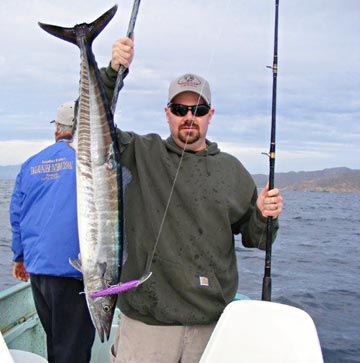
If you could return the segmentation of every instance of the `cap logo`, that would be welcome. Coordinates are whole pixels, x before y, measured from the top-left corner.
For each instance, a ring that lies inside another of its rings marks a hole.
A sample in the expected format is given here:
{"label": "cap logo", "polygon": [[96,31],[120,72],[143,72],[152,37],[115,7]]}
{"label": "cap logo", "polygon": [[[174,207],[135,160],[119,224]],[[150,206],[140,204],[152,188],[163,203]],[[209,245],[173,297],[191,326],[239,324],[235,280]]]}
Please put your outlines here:
{"label": "cap logo", "polygon": [[185,86],[196,87],[200,85],[201,83],[201,81],[197,78],[190,74],[186,75],[178,80],[178,84],[184,87]]}
{"label": "cap logo", "polygon": [[211,100],[211,94],[209,85],[207,81],[200,76],[192,73],[186,73],[170,82],[169,86],[168,103],[172,101],[174,97],[184,92],[192,92],[198,94],[210,106]]}

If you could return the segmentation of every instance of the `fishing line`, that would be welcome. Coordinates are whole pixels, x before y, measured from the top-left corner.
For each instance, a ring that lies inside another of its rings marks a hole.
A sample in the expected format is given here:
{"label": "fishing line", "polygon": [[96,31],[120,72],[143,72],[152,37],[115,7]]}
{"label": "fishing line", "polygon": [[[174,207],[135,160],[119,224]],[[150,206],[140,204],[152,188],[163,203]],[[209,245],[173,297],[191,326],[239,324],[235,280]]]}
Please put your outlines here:
{"label": "fishing line", "polygon": [[[178,177],[182,163],[184,158],[190,135],[190,131],[188,131],[184,146],[182,149],[181,155],[174,179],[167,202],[156,239],[151,255],[149,257],[148,264],[144,273],[144,275],[149,274],[152,266],[153,260],[160,238],[163,228],[168,211]],[[220,22],[221,26],[215,44],[218,44],[218,42],[222,36],[224,27],[224,22],[229,8],[233,0],[228,0],[222,18]],[[207,79],[210,72],[215,55],[215,46],[213,46],[208,63],[206,68],[205,77]],[[195,116],[192,112],[192,116],[190,126],[191,128],[193,125],[195,120]],[[194,113],[196,113],[196,110],[202,97],[199,94],[199,96]],[[203,93],[204,84],[203,83],[200,93]]]}

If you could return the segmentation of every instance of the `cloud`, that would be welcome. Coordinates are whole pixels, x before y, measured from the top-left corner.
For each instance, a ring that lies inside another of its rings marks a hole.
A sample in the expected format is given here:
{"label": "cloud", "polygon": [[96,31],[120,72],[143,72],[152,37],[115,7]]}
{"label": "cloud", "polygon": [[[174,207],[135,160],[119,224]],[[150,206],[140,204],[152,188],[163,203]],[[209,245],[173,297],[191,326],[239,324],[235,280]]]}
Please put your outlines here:
{"label": "cloud", "polygon": [[[247,151],[236,149],[236,155],[249,157],[249,168],[260,168],[263,162],[261,151],[267,150],[269,141],[272,97],[272,73],[266,66],[271,65],[273,54],[274,3],[270,1],[201,1],[183,0],[180,5],[178,0],[158,1],[141,3],[135,31],[135,57],[118,102],[116,122],[120,127],[140,133],[157,132],[166,137],[169,131],[163,114],[169,81],[177,75],[190,71],[203,75],[210,81],[216,114],[209,130],[209,139],[228,145],[242,145]],[[305,164],[310,168],[337,166],[360,167],[353,154],[360,146],[359,118],[360,48],[358,41],[360,9],[357,0],[315,0],[311,2],[294,0],[281,2],[279,10],[279,66],[277,100],[277,140],[286,161],[277,163],[278,168],[301,168]],[[109,0],[100,3],[94,0],[62,1],[29,0],[21,3],[4,0],[0,3],[0,33],[8,35],[1,38],[0,77],[2,103],[0,107],[0,140],[51,139],[53,130],[48,124],[60,103],[78,97],[80,51],[73,45],[50,36],[37,26],[38,21],[67,26],[91,21],[115,4]],[[114,41],[126,33],[133,0],[123,0],[114,18],[94,42],[93,49],[99,66],[107,65],[111,55],[111,47]]]}

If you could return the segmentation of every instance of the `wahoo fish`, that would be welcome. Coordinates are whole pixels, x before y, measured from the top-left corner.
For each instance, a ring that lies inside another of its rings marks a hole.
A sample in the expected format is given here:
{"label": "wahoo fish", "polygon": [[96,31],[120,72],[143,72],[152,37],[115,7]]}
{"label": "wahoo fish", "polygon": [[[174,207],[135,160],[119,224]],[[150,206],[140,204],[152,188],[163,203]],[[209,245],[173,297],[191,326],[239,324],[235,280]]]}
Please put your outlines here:
{"label": "wahoo fish", "polygon": [[117,10],[116,5],[90,24],[84,23],[68,28],[41,23],[38,25],[45,31],[55,36],[78,46],[80,50],[80,92],[74,128],[74,147],[76,151],[76,170],[77,192],[78,224],[80,248],[79,260],[72,261],[73,266],[79,269],[83,273],[84,288],[87,302],[92,321],[102,342],[105,336],[109,339],[110,331],[117,299],[117,294],[105,295],[97,297],[94,293],[107,289],[111,286],[119,283],[122,262],[123,246],[123,226],[122,201],[123,195],[122,172],[120,161],[120,151],[117,141],[110,101],[107,100],[103,83],[92,49],[92,42],[114,16]]}

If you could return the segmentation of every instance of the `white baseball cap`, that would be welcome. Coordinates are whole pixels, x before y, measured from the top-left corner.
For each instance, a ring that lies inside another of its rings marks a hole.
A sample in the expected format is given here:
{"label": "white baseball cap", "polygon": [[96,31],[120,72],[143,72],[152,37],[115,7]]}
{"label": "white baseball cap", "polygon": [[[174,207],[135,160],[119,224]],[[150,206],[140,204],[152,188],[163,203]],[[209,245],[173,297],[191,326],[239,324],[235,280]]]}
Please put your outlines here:
{"label": "white baseball cap", "polygon": [[75,118],[75,103],[76,102],[72,101],[71,102],[67,102],[59,106],[58,111],[57,109],[56,119],[52,121],[51,122],[51,123],[56,122],[60,124],[68,126],[72,126]]}

